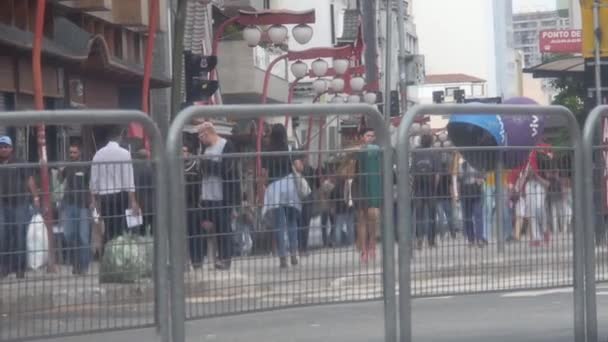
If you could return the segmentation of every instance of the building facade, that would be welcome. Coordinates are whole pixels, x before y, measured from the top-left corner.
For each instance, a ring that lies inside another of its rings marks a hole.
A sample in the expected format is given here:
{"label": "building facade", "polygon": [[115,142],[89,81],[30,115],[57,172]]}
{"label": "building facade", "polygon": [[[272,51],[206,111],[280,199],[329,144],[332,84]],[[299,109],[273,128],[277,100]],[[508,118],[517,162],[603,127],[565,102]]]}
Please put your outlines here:
{"label": "building facade", "polygon": [[[432,74],[426,76],[425,83],[416,88],[418,92],[417,96],[421,104],[433,104],[433,93],[438,92],[444,92],[444,103],[451,103],[455,102],[454,93],[457,90],[463,90],[465,97],[469,99],[474,98],[483,98],[487,97],[487,81],[483,79],[474,76],[463,74]],[[449,116],[431,116],[429,123],[432,129],[442,129],[446,127]]]}
{"label": "building facade", "polygon": [[[140,109],[144,52],[147,41],[148,11],[148,1],[91,1],[49,2],[46,9],[45,26],[42,54],[43,89],[45,108],[50,109],[82,108],[87,109]],[[0,111],[34,109],[32,70],[32,49],[36,0],[5,0],[0,3],[0,87]],[[47,126],[48,156],[51,161],[64,160],[66,147],[70,139],[82,139],[87,154],[92,154],[103,141],[103,134],[90,125],[76,126]],[[35,130],[27,127],[2,127],[2,132],[11,135],[16,143],[16,151],[19,157],[32,161],[38,161]],[[161,88],[170,86],[170,81],[160,68],[154,68],[151,81],[152,88]],[[160,30],[167,29],[165,13],[161,12]],[[165,1],[161,1],[161,6],[166,6]]]}
{"label": "building facade", "polygon": [[[383,92],[399,90],[399,62],[397,57],[399,53],[399,48],[398,23],[397,19],[398,13],[398,5],[396,1],[393,1],[392,13],[391,36],[391,52],[392,57],[390,66],[386,67],[387,24],[386,26],[385,1],[378,1],[379,12],[377,18],[379,36],[378,43],[378,52],[380,57],[378,63],[380,71],[382,88]],[[405,18],[405,31],[404,44],[407,55],[416,55],[420,53],[415,13],[413,11],[415,4],[413,0],[399,0],[404,2],[404,8],[406,9]],[[410,106],[420,102],[416,97],[416,89],[417,85],[409,86],[407,92],[408,102]],[[388,72],[391,76],[391,88],[387,90],[385,87],[384,77]]]}
{"label": "building facade", "polygon": [[[309,43],[301,45],[289,38],[284,48],[291,50],[301,50],[322,47],[332,47],[353,43],[358,37],[361,20],[361,0],[223,0],[225,1],[189,2],[185,39],[185,50],[197,53],[210,54],[213,34],[221,22],[243,10],[255,11],[264,10],[281,10],[302,11],[315,9],[316,22],[312,25],[314,32],[313,37]],[[250,49],[238,34],[227,34],[220,42],[218,57],[218,76],[220,84],[220,92],[223,103],[259,103],[262,91],[261,87],[263,75],[271,61],[285,51],[268,45]],[[270,103],[287,103],[289,84],[294,78],[290,71],[290,63],[278,63],[271,72],[272,76],[268,98]],[[380,77],[388,73],[384,70],[384,50],[386,42],[383,1],[375,1],[377,14],[376,29],[378,33],[377,44],[379,72]],[[354,119],[344,123],[335,121],[325,127],[323,148],[333,149],[341,145],[341,137],[346,126],[349,130],[356,126]],[[409,54],[418,54],[418,38],[412,10],[412,1],[404,1],[407,11],[405,46]],[[315,97],[311,88],[312,79],[302,79],[294,94],[292,103],[311,103]],[[393,62],[388,72],[392,75],[398,75],[397,53],[399,45],[397,31],[397,8],[396,3],[393,9],[393,23],[392,48]],[[302,119],[294,130],[288,127],[291,139],[302,144],[306,143],[302,132],[308,130],[306,119]],[[398,77],[393,76],[391,90],[398,90]],[[331,101],[331,96],[321,97],[320,102]],[[238,122],[237,129],[247,129],[246,125]],[[416,96],[418,92],[410,91],[410,97]],[[316,141],[311,141],[310,146],[317,146]],[[320,134],[316,131],[312,136],[316,137]],[[380,84],[384,84],[381,77]]]}
{"label": "building facade", "polygon": [[540,50],[539,42],[540,32],[544,30],[554,30],[567,29],[571,28],[570,16],[562,11],[557,10],[555,11],[550,11],[523,13],[518,13],[514,14],[513,19],[514,31],[513,29],[514,45],[515,48],[523,53],[524,57],[524,63],[525,67],[530,67],[543,63],[542,54]]}
{"label": "building facade", "polygon": [[426,74],[467,74],[487,81],[487,96],[508,98],[517,95],[517,57],[513,47],[511,30],[512,2],[499,0],[490,1],[486,0],[455,1],[451,0],[427,0],[415,2],[414,7],[414,12],[420,44],[420,52],[425,58]]}

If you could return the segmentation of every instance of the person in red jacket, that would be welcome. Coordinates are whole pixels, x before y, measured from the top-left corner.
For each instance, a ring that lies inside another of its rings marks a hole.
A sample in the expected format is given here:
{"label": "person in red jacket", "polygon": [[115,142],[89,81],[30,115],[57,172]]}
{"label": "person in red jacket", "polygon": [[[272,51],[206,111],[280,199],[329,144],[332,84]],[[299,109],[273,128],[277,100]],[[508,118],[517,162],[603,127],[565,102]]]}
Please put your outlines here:
{"label": "person in red jacket", "polygon": [[550,184],[539,167],[539,153],[551,159],[552,153],[547,149],[551,146],[543,143],[536,146],[545,148],[531,151],[527,162],[522,166],[511,171],[508,180],[510,189],[515,206],[516,219],[515,232],[514,238],[518,241],[521,237],[521,233],[525,219],[529,220],[531,240],[531,246],[541,246],[544,237],[545,242],[550,241],[550,234],[547,228],[546,206],[545,202],[548,188]]}

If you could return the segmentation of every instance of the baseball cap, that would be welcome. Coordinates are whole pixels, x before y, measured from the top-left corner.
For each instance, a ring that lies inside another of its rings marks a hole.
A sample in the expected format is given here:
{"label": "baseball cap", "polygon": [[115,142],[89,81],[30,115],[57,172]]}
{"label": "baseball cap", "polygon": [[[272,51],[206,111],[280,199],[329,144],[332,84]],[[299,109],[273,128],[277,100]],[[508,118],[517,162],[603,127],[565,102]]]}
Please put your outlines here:
{"label": "baseball cap", "polygon": [[12,141],[12,139],[8,136],[0,136],[0,145],[4,145],[13,146]]}

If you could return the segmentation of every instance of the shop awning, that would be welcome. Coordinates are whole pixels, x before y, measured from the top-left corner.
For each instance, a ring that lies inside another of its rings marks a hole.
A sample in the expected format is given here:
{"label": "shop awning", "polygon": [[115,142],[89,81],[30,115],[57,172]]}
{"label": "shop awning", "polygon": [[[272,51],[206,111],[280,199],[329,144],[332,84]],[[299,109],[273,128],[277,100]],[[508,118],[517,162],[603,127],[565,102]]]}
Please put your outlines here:
{"label": "shop awning", "polygon": [[523,72],[532,74],[534,78],[556,78],[566,76],[582,76],[585,69],[585,62],[583,57],[569,57],[549,62],[543,63],[539,65],[524,69]]}

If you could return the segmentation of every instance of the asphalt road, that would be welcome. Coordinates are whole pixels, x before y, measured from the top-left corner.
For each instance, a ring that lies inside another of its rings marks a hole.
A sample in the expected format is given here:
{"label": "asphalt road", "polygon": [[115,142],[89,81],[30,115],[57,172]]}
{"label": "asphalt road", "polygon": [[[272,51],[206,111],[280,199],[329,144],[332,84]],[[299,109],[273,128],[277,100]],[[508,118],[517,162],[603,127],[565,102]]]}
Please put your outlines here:
{"label": "asphalt road", "polygon": [[[573,342],[572,295],[569,289],[555,290],[433,298],[414,300],[413,310],[414,341],[443,341],[450,342],[501,341]],[[382,304],[378,302],[369,303],[314,307],[217,318],[191,322],[187,326],[188,341],[257,342],[277,341],[292,342],[317,342],[321,341],[344,342],[382,342],[383,338]],[[86,340],[92,342],[122,341],[137,342],[158,341],[152,330],[140,330],[87,336]],[[598,300],[600,341],[608,341],[608,285],[598,285]],[[84,340],[82,336],[58,339],[54,341],[76,342]]]}

